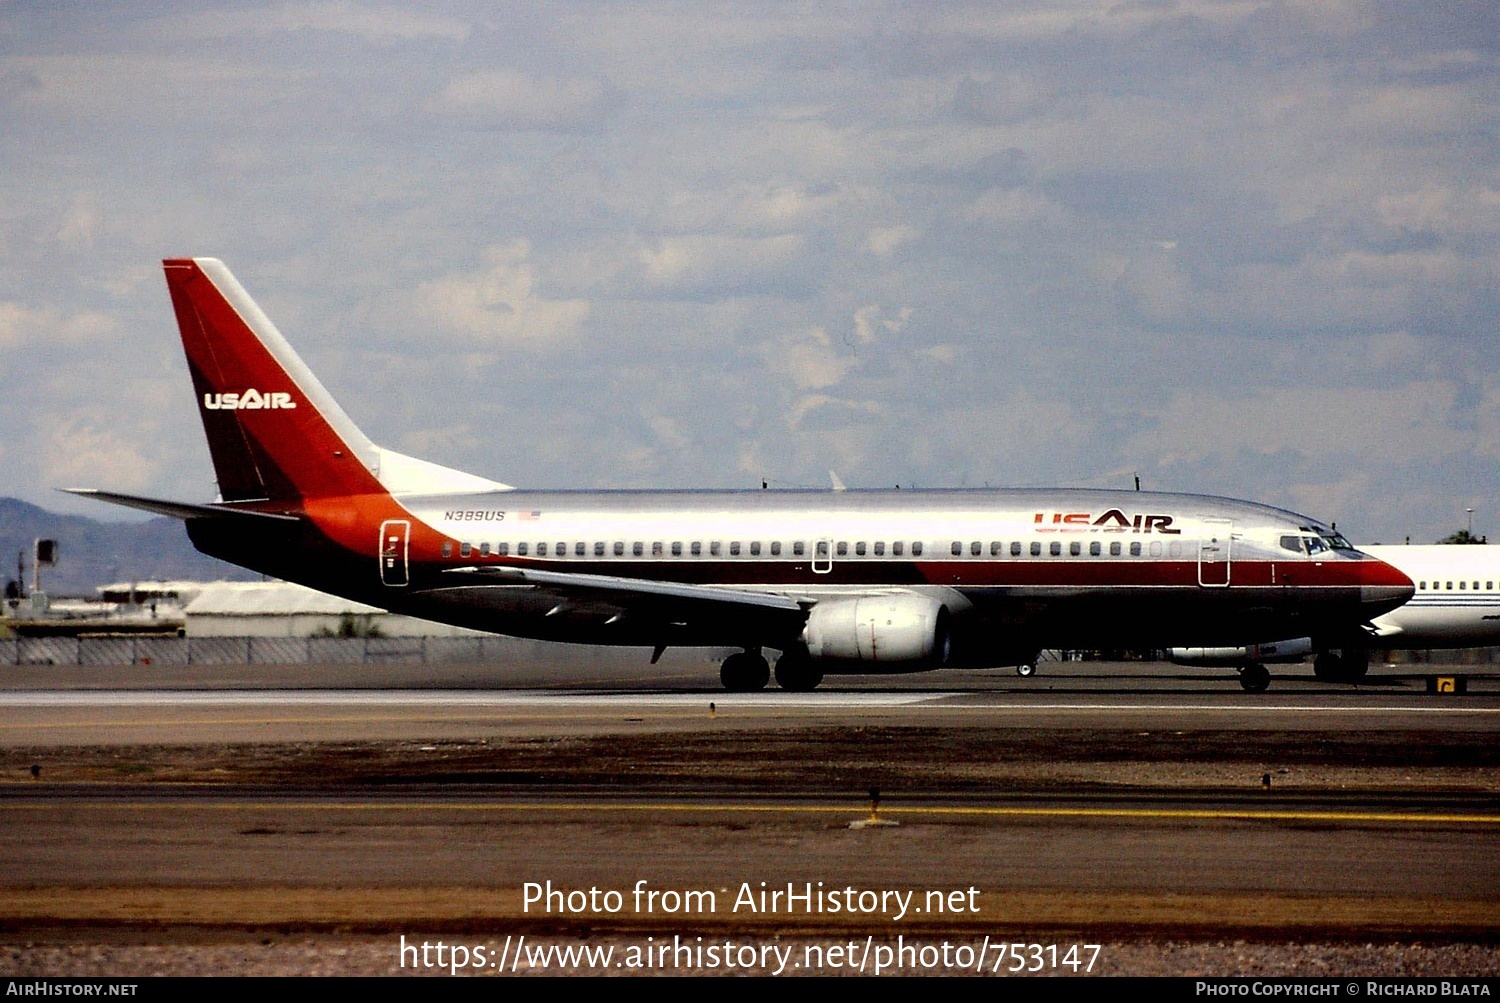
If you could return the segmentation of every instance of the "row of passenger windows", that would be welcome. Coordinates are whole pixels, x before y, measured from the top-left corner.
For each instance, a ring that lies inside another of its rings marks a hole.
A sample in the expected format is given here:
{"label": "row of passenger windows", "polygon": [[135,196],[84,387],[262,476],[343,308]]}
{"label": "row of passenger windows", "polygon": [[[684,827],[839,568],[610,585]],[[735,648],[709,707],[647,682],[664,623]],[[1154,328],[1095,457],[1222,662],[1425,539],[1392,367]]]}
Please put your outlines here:
{"label": "row of passenger windows", "polygon": [[[1455,582],[1451,581],[1442,582],[1438,581],[1432,581],[1430,586],[1431,590],[1455,590]],[[1465,590],[1471,588],[1476,591],[1480,589],[1481,582],[1477,581],[1470,583],[1459,580],[1456,584],[1456,590]],[[1494,581],[1484,581],[1484,591],[1494,591]],[[1428,590],[1430,584],[1426,581],[1420,581],[1419,590]]]}
{"label": "row of passenger windows", "polygon": [[[814,558],[820,560],[864,556],[921,557],[925,549],[921,541],[889,543],[877,542],[818,541],[814,546]],[[570,544],[565,541],[550,545],[546,542],[458,543],[459,556],[507,556],[566,557],[570,555]],[[1038,540],[1029,543],[992,541],[987,546],[981,541],[952,541],[950,549],[951,556],[992,556],[1044,556],[1044,544]],[[724,556],[726,546],[721,541],[659,542],[649,543],[649,557]],[[578,557],[627,556],[648,557],[648,545],[643,542],[571,543],[571,556]],[[784,544],[780,541],[732,541],[727,544],[728,557],[784,556]],[[1052,556],[1081,556],[1086,552],[1083,541],[1053,541],[1045,545],[1045,554]],[[793,557],[807,557],[806,541],[793,541],[787,549]],[[1104,556],[1104,543],[1094,541],[1087,544],[1088,557]],[[1108,543],[1108,556],[1123,556],[1127,549],[1120,541]],[[1141,557],[1144,549],[1139,541],[1128,544],[1129,556]],[[1163,556],[1163,543],[1154,540],[1150,545],[1150,556]],[[1182,543],[1172,541],[1169,552],[1171,557],[1181,557]],[[453,544],[446,540],[442,545],[443,557],[452,557]]]}

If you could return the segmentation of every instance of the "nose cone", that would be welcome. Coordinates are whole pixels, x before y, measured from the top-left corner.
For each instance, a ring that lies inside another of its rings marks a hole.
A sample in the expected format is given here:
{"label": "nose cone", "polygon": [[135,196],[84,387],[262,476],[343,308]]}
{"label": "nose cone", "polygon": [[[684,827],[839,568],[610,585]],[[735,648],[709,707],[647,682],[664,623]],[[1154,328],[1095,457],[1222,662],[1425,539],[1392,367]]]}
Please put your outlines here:
{"label": "nose cone", "polygon": [[1362,607],[1368,617],[1374,617],[1395,609],[1406,603],[1415,593],[1414,583],[1405,573],[1385,562],[1370,556],[1361,554],[1358,574]]}

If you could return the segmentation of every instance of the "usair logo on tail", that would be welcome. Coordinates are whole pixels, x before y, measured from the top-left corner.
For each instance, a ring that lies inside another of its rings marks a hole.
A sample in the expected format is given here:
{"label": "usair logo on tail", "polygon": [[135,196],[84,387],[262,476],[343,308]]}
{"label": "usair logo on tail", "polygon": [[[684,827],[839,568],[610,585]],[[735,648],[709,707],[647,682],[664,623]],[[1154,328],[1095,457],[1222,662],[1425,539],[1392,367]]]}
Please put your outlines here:
{"label": "usair logo on tail", "polygon": [[228,393],[204,394],[203,401],[205,409],[214,410],[296,409],[296,403],[288,392],[274,392],[264,393],[255,389],[250,389],[240,393]]}

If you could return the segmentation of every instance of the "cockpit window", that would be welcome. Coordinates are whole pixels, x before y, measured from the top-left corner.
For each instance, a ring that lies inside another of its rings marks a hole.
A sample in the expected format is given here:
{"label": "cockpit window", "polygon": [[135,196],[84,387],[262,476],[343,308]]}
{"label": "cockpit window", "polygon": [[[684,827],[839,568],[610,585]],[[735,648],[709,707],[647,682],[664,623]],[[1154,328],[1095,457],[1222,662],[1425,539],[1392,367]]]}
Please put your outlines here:
{"label": "cockpit window", "polygon": [[1308,554],[1313,555],[1325,552],[1330,549],[1320,536],[1307,536],[1303,538],[1306,548]]}
{"label": "cockpit window", "polygon": [[1284,535],[1280,537],[1280,546],[1284,549],[1296,553],[1302,553],[1301,538],[1295,535]]}
{"label": "cockpit window", "polygon": [[1336,550],[1353,550],[1355,549],[1342,535],[1335,531],[1326,531],[1321,534],[1324,541],[1332,548]]}

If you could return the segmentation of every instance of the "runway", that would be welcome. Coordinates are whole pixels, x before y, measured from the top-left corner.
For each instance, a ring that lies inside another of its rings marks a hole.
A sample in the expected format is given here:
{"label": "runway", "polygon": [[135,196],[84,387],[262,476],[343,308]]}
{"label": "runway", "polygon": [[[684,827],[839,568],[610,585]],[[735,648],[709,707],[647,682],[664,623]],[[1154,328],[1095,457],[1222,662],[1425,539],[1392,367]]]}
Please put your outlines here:
{"label": "runway", "polygon": [[[1466,695],[1429,696],[1419,675],[1381,679],[1359,689],[1284,678],[1270,694],[1242,694],[1223,674],[1095,665],[1038,679],[950,674],[894,680],[847,679],[812,694],[727,694],[694,677],[687,685],[448,688],[432,667],[409,667],[407,685],[354,689],[287,685],[289,670],[225,669],[194,690],[132,668],[124,686],[107,686],[103,673],[26,668],[0,691],[0,742],[7,750],[0,829],[13,865],[0,876],[0,930],[35,943],[91,942],[97,937],[185,946],[238,931],[295,930],[319,939],[416,931],[573,937],[908,935],[1164,940],[1460,944],[1490,972],[1500,912],[1500,696],[1491,677],[1475,672]],[[523,887],[550,881],[556,888],[716,890],[805,883],[914,892],[975,890],[976,911],[905,916],[752,914],[725,910],[689,917],[624,910],[542,915],[525,907]],[[879,790],[879,826],[869,827],[871,790]]]}

